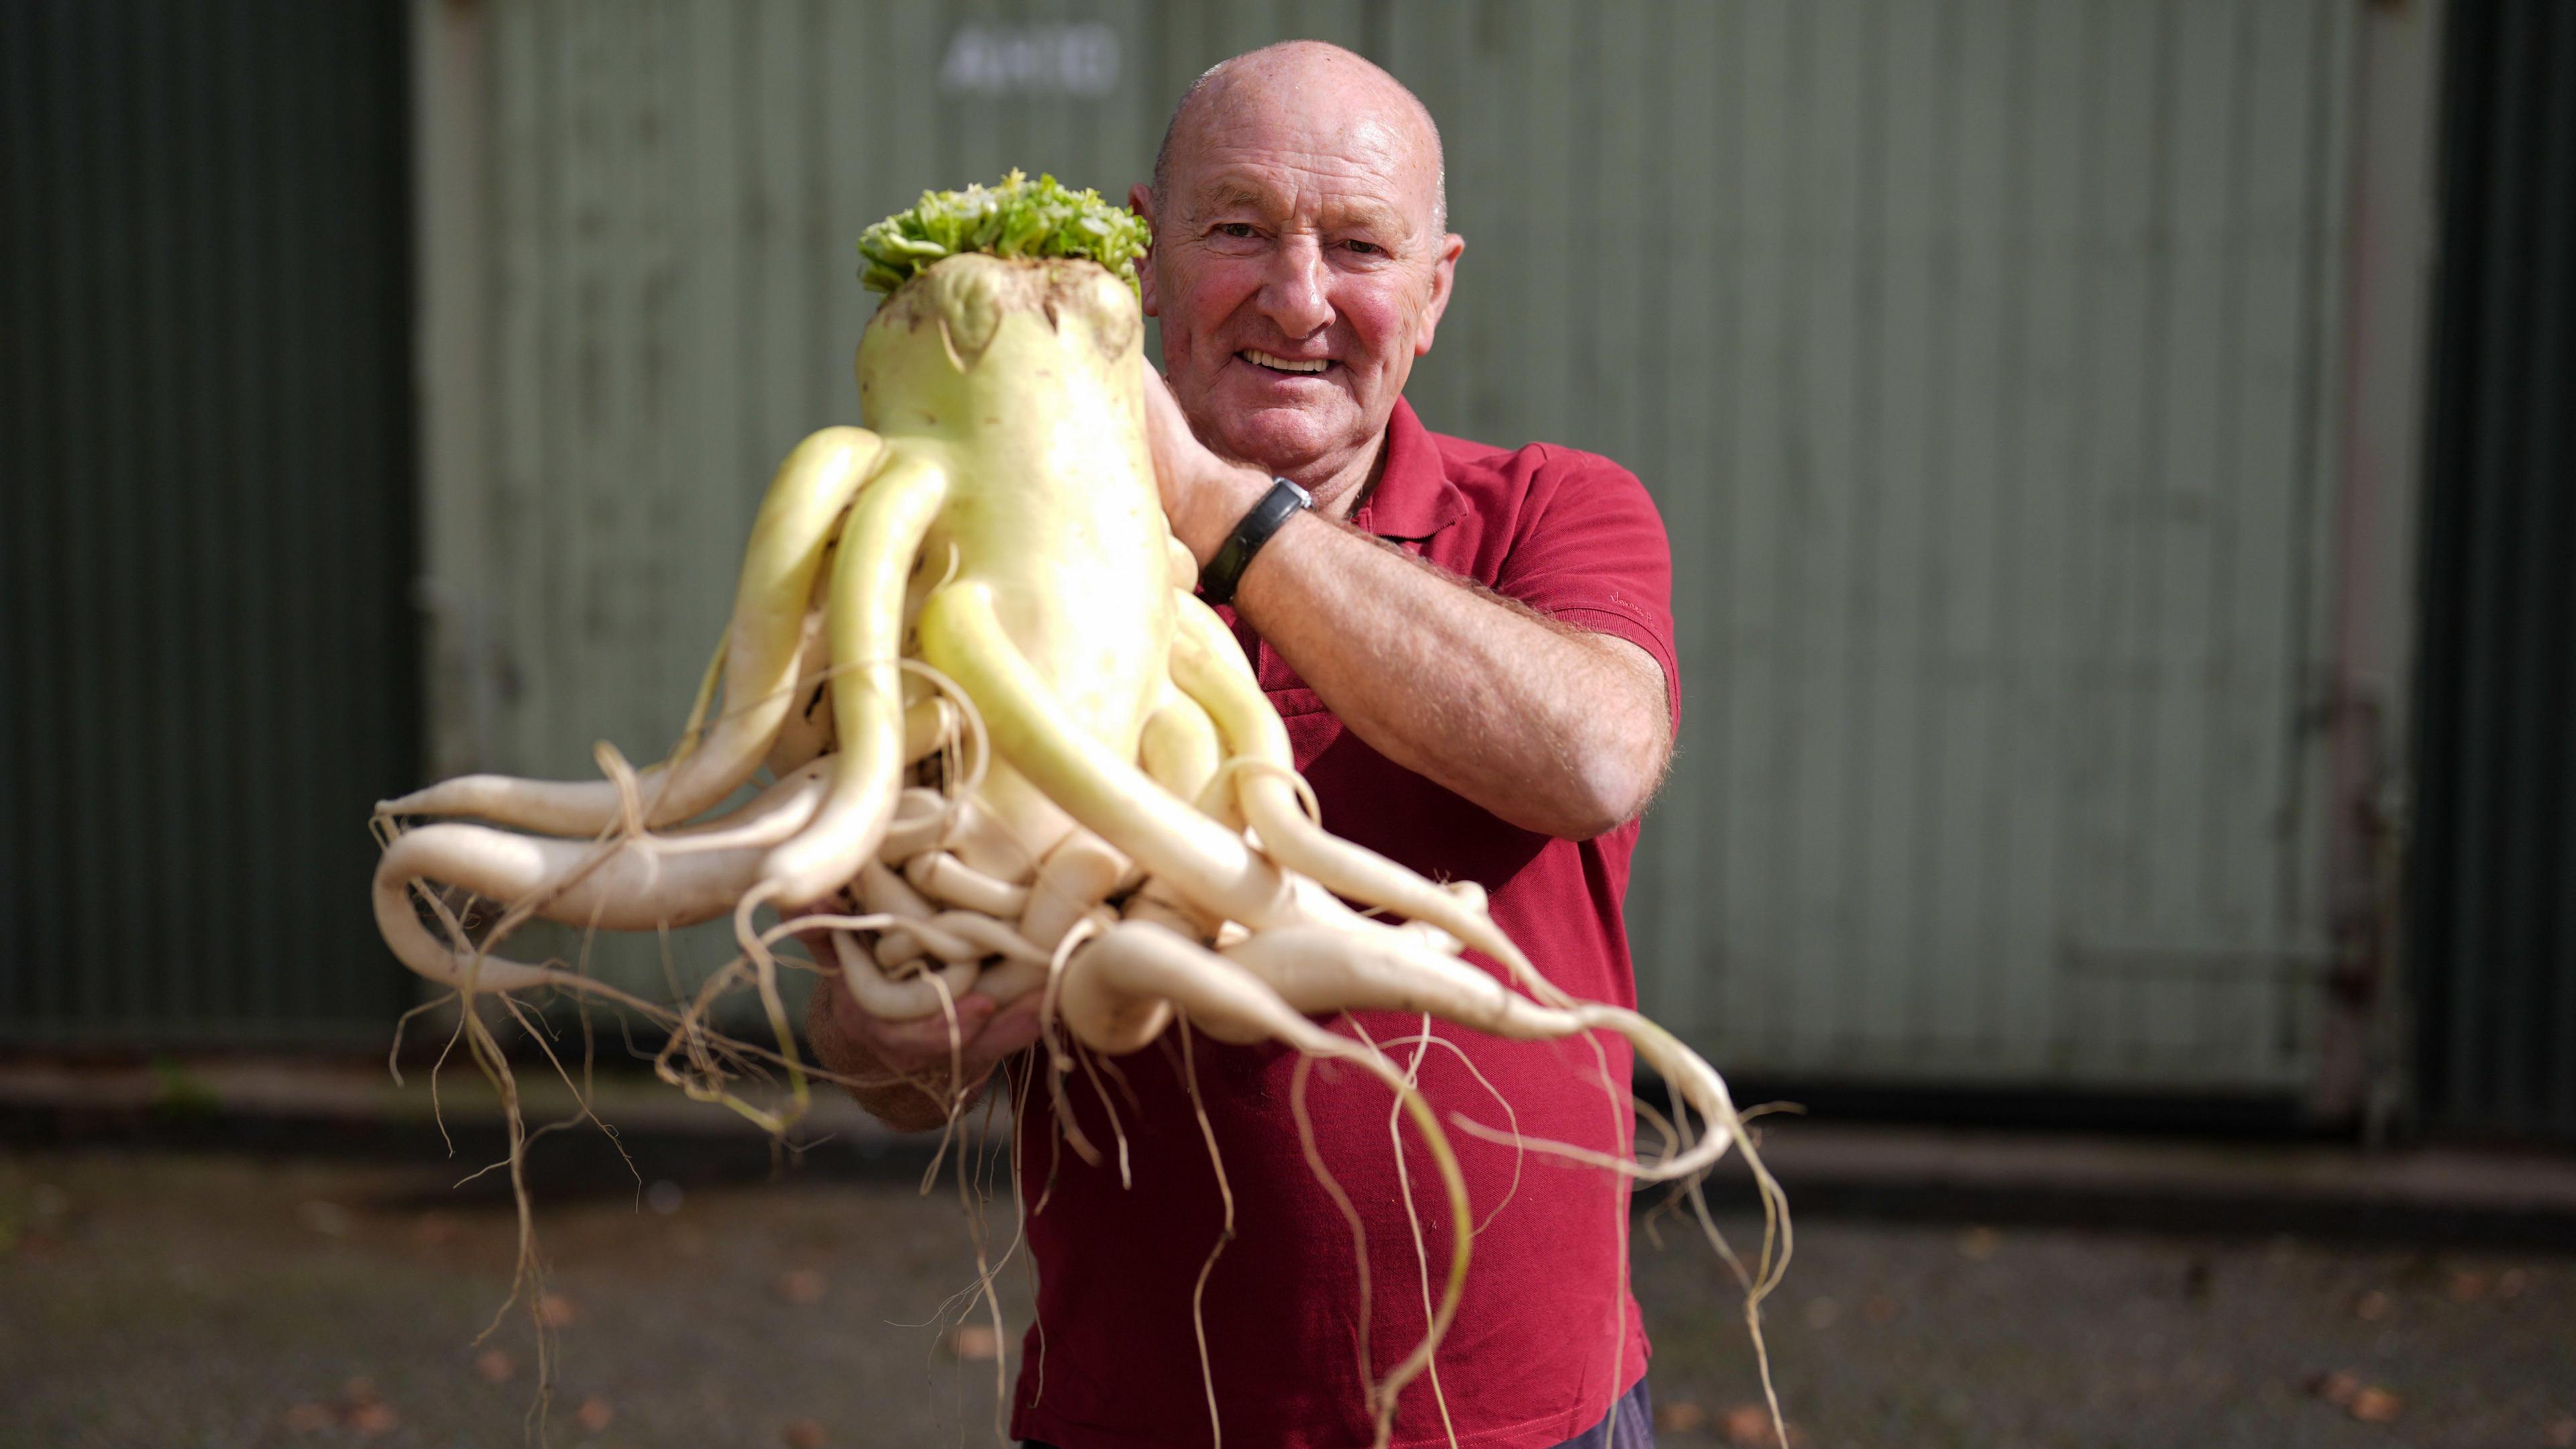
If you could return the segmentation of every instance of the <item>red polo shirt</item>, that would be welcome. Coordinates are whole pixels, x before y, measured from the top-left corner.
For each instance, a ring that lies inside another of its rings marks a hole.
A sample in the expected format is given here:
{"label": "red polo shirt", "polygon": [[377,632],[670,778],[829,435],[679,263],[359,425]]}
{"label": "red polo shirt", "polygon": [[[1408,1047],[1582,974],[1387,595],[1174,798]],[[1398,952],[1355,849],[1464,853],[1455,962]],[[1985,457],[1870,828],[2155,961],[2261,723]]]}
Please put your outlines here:
{"label": "red polo shirt", "polygon": [[[1216,1174],[1181,1076],[1180,1045],[1170,1037],[1117,1063],[1126,1086],[1111,1086],[1133,1186],[1121,1188],[1109,1112],[1079,1071],[1066,1086],[1085,1134],[1113,1157],[1099,1168],[1053,1146],[1054,1122],[1043,1091],[1029,1094],[1019,1163],[1038,1278],[1038,1322],[1027,1337],[1013,1432],[1068,1449],[1205,1445],[1212,1437],[1191,1299],[1223,1220]],[[1203,1314],[1210,1371],[1227,1449],[1366,1445],[1371,1435],[1360,1365],[1360,1273],[1348,1221],[1308,1168],[1288,1104],[1294,1056],[1278,1046],[1226,1047],[1195,1037],[1190,1051],[1235,1207],[1235,1232],[1206,1281]],[[1647,1347],[1634,1303],[1622,1287],[1626,1192],[1614,1176],[1451,1130],[1479,1225],[1462,1304],[1435,1362],[1456,1442],[1479,1449],[1547,1449],[1593,1426],[1643,1373]],[[1543,444],[1507,451],[1431,433],[1398,401],[1380,482],[1351,522],[1568,624],[1633,641],[1662,664],[1679,719],[1666,536],[1650,497],[1630,473],[1601,457]],[[1576,996],[1633,1005],[1636,990],[1620,912],[1637,827],[1574,843],[1520,829],[1388,760],[1344,727],[1272,648],[1235,624],[1333,831],[1437,879],[1473,879],[1488,888],[1493,915],[1540,969]],[[1444,1272],[1451,1235],[1442,1192],[1409,1128],[1402,1142],[1424,1247],[1418,1256],[1399,1183],[1388,1090],[1353,1071],[1317,1069],[1307,1099],[1320,1151],[1367,1227],[1369,1375],[1381,1378],[1423,1335],[1426,1262]],[[1601,1062],[1588,1042],[1514,1043],[1435,1023],[1457,1050],[1428,1049],[1418,1080],[1436,1110],[1543,1138],[1626,1152],[1629,1115],[1604,1093]],[[1401,1395],[1395,1444],[1446,1444],[1441,1405],[1426,1374]],[[1363,1012],[1357,1024],[1381,1042],[1420,1033],[1421,1018]],[[1616,1038],[1604,1043],[1609,1081],[1626,1084],[1631,1056]],[[1427,1049],[1394,1047],[1399,1064]]]}

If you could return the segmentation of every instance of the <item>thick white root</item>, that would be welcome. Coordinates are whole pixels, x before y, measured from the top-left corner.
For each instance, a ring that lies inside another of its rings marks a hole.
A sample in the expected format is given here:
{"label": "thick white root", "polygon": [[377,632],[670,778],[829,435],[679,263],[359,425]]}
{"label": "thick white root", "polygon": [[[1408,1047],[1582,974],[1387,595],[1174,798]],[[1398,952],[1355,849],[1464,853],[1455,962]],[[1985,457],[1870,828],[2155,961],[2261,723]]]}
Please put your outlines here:
{"label": "thick white root", "polygon": [[818,760],[792,770],[741,807],[722,816],[652,837],[652,843],[664,855],[735,849],[765,849],[791,837],[808,824],[828,792],[829,764]]}
{"label": "thick white root", "polygon": [[[1040,952],[1052,953],[1074,925],[1110,896],[1127,875],[1131,865],[1124,856],[1088,832],[1078,830],[1068,835],[1043,861],[1029,890],[1029,901],[1020,923],[1020,934]],[[998,1001],[1010,999],[994,992]]]}
{"label": "thick white root", "polygon": [[1335,894],[1426,921],[1500,961],[1533,997],[1560,1006],[1573,1000],[1543,976],[1482,909],[1481,892],[1473,899],[1445,889],[1375,852],[1332,836],[1307,816],[1298,798],[1292,755],[1284,726],[1267,702],[1231,634],[1208,606],[1194,597],[1183,600],[1171,658],[1174,683],[1207,712],[1240,764],[1233,768],[1233,789],[1244,819],[1259,836],[1264,852],[1285,868],[1321,883]]}
{"label": "thick white root", "polygon": [[[843,514],[884,448],[874,433],[847,427],[825,429],[804,440],[783,464],[753,524],[725,646],[724,709],[703,737],[640,775],[647,829],[691,819],[719,802],[758,768],[797,700],[795,686],[802,647],[802,627],[817,570]],[[621,798],[614,781],[547,781],[483,774],[459,777],[377,805],[378,815],[469,816],[552,835],[584,837],[600,834],[621,818]]]}
{"label": "thick white root", "polygon": [[841,888],[876,853],[895,804],[903,758],[905,708],[901,680],[903,593],[922,540],[948,495],[948,476],[924,457],[897,452],[855,502],[837,545],[829,604],[830,653],[840,670],[830,681],[836,737],[832,791],[809,828],[773,851],[762,867],[760,893],[771,900],[818,900]]}
{"label": "thick white root", "polygon": [[1273,988],[1289,1005],[1316,1014],[1369,1009],[1422,1013],[1502,1037],[1527,1040],[1564,1038],[1592,1028],[1617,1032],[1710,1127],[1689,1149],[1635,1173],[1648,1180],[1669,1180],[1700,1173],[1716,1163],[1737,1139],[1738,1117],[1722,1079],[1697,1054],[1635,1011],[1595,1002],[1557,1008],[1534,1002],[1469,962],[1413,946],[1391,932],[1370,935],[1300,926],[1256,934],[1223,949],[1222,954]]}
{"label": "thick white root", "polygon": [[401,834],[387,846],[374,880],[373,905],[380,932],[403,963],[425,977],[457,989],[509,991],[559,984],[592,990],[638,1006],[643,1003],[571,973],[483,955],[461,942],[443,942],[421,923],[412,893],[415,882],[444,882],[564,923],[636,931],[691,924],[724,915],[753,878],[760,852],[741,850],[664,856],[642,841],[611,846],[528,837],[474,825],[439,823]]}
{"label": "thick white root", "polygon": [[945,986],[949,1002],[971,989],[981,966],[972,957],[960,963],[944,963],[938,972],[923,972],[901,980],[894,979],[861,948],[854,934],[837,928],[830,933],[843,979],[859,1007],[886,1022],[913,1020],[941,1014],[943,1003],[940,987]]}
{"label": "thick white root", "polygon": [[925,604],[917,627],[924,657],[964,689],[981,707],[993,749],[1066,813],[1206,912],[1258,929],[1286,917],[1295,907],[1285,877],[1236,834],[1157,785],[1132,764],[1085,735],[1056,727],[1060,712],[1047,688],[1001,629],[984,586],[968,579],[942,588]]}
{"label": "thick white root", "polygon": [[[936,912],[902,877],[874,860],[863,866],[854,890],[864,910],[909,921],[926,921]],[[876,954],[877,962],[892,972],[919,958],[926,949],[917,935],[900,928],[880,933]]]}
{"label": "thick white root", "polygon": [[1174,688],[1147,719],[1140,740],[1140,764],[1149,777],[1179,799],[1197,804],[1216,780],[1224,755],[1215,727],[1201,706]]}
{"label": "thick white root", "polygon": [[928,898],[1004,920],[1015,920],[1027,909],[1028,890],[977,871],[944,850],[925,850],[905,863],[904,877]]}
{"label": "thick white root", "polygon": [[456,886],[495,901],[523,904],[542,919],[612,930],[645,931],[696,924],[726,915],[754,881],[761,856],[757,849],[666,851],[651,839],[596,843],[523,835],[477,825],[443,821],[403,833],[384,851],[377,874],[378,891],[398,896],[414,878]]}

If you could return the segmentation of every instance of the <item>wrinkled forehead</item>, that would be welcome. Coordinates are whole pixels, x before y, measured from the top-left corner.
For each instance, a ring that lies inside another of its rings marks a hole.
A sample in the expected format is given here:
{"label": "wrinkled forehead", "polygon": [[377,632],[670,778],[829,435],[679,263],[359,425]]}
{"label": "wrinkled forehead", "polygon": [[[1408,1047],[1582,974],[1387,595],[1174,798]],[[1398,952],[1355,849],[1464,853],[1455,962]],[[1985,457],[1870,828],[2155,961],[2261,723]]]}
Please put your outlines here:
{"label": "wrinkled forehead", "polygon": [[1249,210],[1269,218],[1332,222],[1337,219],[1363,219],[1412,231],[1427,230],[1435,211],[1439,176],[1436,138],[1412,105],[1369,104],[1374,99],[1332,94],[1332,87],[1247,84],[1212,87],[1185,119],[1173,160],[1172,190],[1183,213],[1196,218],[1217,210]]}

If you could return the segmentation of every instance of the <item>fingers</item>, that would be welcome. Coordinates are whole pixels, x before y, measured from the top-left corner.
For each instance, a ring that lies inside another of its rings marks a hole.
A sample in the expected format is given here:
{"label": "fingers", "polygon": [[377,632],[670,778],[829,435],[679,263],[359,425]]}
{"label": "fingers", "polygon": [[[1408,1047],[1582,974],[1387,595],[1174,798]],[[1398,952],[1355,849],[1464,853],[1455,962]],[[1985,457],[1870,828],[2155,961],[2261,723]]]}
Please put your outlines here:
{"label": "fingers", "polygon": [[[943,1014],[902,1022],[886,1022],[858,1011],[854,1003],[850,1011],[860,1020],[854,1031],[888,1069],[910,1076],[936,1072],[944,1076],[951,1065],[950,1020]],[[976,1060],[982,1049],[980,1038],[996,1008],[989,999],[970,993],[955,998],[956,1018],[955,1026],[969,1077],[980,1075]]]}
{"label": "fingers", "polygon": [[987,1067],[1037,1042],[1042,1034],[1042,993],[1031,991],[994,1010],[987,1021],[969,1056],[969,1070],[980,1070],[974,1064],[976,1054],[982,1056]]}
{"label": "fingers", "polygon": [[1145,365],[1144,395],[1148,437],[1161,501],[1174,533],[1203,567],[1246,511],[1270,488],[1270,478],[1264,471],[1228,463],[1198,439],[1168,387],[1150,365]]}
{"label": "fingers", "polygon": [[[871,1056],[883,1069],[905,1075],[946,1077],[952,1064],[950,1024],[945,1014],[891,1024],[861,1010],[838,979],[826,978],[817,989],[828,994],[834,1028]],[[979,993],[969,992],[955,998],[958,1062],[968,1083],[980,1080],[1000,1061],[1036,1042],[1040,1035],[1039,998],[1034,992],[1001,1006]]]}
{"label": "fingers", "polygon": [[1145,408],[1149,444],[1154,464],[1158,489],[1167,516],[1178,517],[1187,491],[1185,484],[1195,461],[1190,454],[1205,451],[1197,442],[1166,383],[1149,362],[1143,365]]}

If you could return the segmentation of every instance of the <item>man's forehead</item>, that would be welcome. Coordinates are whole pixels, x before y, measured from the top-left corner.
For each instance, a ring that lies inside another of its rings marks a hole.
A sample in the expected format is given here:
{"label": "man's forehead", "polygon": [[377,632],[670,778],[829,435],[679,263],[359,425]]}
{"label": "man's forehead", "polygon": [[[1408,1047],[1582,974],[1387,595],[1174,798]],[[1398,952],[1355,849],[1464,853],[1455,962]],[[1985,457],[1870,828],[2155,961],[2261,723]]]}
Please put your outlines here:
{"label": "man's forehead", "polygon": [[1182,186],[1184,207],[1195,217],[1242,211],[1269,219],[1307,218],[1324,225],[1357,224],[1408,229],[1418,226],[1423,218],[1410,214],[1417,209],[1428,212],[1427,201],[1414,208],[1379,169],[1361,165],[1316,164],[1315,158],[1237,152],[1200,170]]}
{"label": "man's forehead", "polygon": [[1195,213],[1246,208],[1267,215],[1320,212],[1320,218],[1418,226],[1435,205],[1436,165],[1404,129],[1375,116],[1344,116],[1324,124],[1253,108],[1230,111],[1221,104],[1211,107],[1200,132],[1183,151],[1175,187],[1185,208]]}

